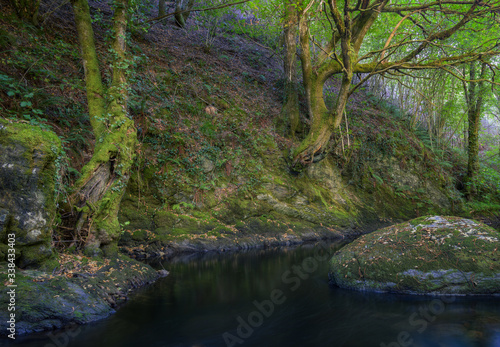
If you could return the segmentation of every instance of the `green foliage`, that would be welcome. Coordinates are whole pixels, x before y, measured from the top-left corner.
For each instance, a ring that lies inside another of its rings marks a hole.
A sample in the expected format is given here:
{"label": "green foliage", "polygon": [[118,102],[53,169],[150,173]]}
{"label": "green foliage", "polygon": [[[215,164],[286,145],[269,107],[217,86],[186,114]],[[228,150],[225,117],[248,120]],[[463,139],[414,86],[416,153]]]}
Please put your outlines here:
{"label": "green foliage", "polygon": [[35,125],[47,130],[51,129],[50,125],[44,123],[44,111],[37,107],[38,102],[36,101],[35,94],[37,91],[31,88],[26,87],[11,77],[4,74],[0,73],[0,91],[5,92],[13,104],[11,108],[5,111],[12,117],[27,120],[31,125]]}
{"label": "green foliage", "polygon": [[38,25],[38,19],[40,3],[40,0],[13,0],[10,2],[14,5],[17,15],[22,19],[26,19],[30,21],[34,25]]}
{"label": "green foliage", "polygon": [[138,37],[142,34],[146,33],[150,28],[150,24],[146,22],[149,18],[148,15],[154,5],[153,3],[145,1],[137,0],[130,0],[128,7],[129,18],[128,29],[132,36]]}
{"label": "green foliage", "polygon": [[[477,202],[482,202],[487,204],[500,202],[500,172],[492,166],[481,163],[480,165],[480,169],[476,177],[474,177],[473,181],[465,183],[474,186],[477,192],[476,196]],[[498,167],[499,162],[495,167]]]}
{"label": "green foliage", "polygon": [[176,211],[180,211],[182,207],[183,208],[188,209],[192,209],[196,206],[194,204],[190,203],[188,203],[183,201],[177,204],[172,205],[172,210]]}

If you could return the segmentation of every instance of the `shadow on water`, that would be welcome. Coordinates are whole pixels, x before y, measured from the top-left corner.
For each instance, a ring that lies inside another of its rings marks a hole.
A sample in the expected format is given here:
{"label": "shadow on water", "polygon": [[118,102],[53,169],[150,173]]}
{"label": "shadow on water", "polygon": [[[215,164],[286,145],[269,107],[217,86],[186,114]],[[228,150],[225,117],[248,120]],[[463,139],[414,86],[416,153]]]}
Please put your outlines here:
{"label": "shadow on water", "polygon": [[291,247],[273,248],[234,253],[210,253],[179,255],[152,266],[169,270],[171,275],[140,291],[112,317],[89,325],[73,328],[71,334],[61,331],[18,339],[16,345],[25,346],[126,347],[131,346],[325,346],[387,346],[391,347],[410,346],[441,346],[462,347],[475,346],[500,347],[500,300],[496,298],[451,298],[362,293],[339,289],[328,284],[328,261],[331,255],[343,245],[339,243],[318,243]]}

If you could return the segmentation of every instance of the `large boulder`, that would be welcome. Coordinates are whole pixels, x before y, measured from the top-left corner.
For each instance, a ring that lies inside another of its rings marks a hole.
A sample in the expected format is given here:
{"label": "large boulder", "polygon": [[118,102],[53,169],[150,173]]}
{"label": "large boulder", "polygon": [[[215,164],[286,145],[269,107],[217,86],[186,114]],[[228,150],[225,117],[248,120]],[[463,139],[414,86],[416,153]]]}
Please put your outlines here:
{"label": "large boulder", "polygon": [[431,216],[433,217],[422,217],[403,223],[378,230],[357,239],[340,250],[331,259],[329,278],[332,283],[344,288],[366,291],[414,294],[434,294],[456,295],[479,294],[500,294],[500,234],[492,228],[472,220],[455,217]]}
{"label": "large boulder", "polygon": [[62,152],[60,139],[52,132],[43,130],[37,127],[22,123],[12,123],[0,119],[0,261],[7,260],[8,247],[8,236],[15,233],[15,244],[16,264],[21,268],[37,266],[52,256],[52,226],[56,216],[56,186],[59,169],[60,156]]}

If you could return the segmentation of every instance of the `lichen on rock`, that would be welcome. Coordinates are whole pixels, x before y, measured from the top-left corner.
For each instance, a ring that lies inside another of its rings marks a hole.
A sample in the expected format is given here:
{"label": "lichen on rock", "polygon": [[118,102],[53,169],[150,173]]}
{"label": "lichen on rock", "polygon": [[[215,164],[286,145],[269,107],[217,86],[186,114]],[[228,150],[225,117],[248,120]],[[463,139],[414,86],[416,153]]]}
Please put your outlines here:
{"label": "lichen on rock", "polygon": [[57,162],[62,152],[60,139],[52,132],[43,130],[37,127],[21,123],[10,123],[4,120],[0,120],[0,261],[6,258],[5,245],[8,234],[15,234],[16,264],[22,268],[37,266],[52,255],[51,243],[52,239],[52,226],[56,213],[56,183],[59,169]]}
{"label": "lichen on rock", "polygon": [[[82,324],[92,322],[107,317],[114,312],[117,307],[126,301],[133,290],[142,286],[153,282],[160,276],[166,277],[169,273],[164,271],[158,273],[148,265],[143,264],[123,256],[113,259],[99,259],[73,255],[61,254],[58,260],[58,266],[52,271],[29,270],[17,271],[16,276],[16,307],[15,311],[16,323],[16,333],[20,335],[54,329],[58,329],[70,324]],[[10,312],[6,309],[1,309],[0,316],[0,339],[9,333],[7,329]],[[6,262],[0,264],[0,282],[5,283],[8,278],[8,267]],[[0,295],[0,307],[8,307],[9,295]]]}
{"label": "lichen on rock", "polygon": [[345,288],[367,291],[405,293],[410,294],[458,295],[500,294],[500,254],[498,250],[500,235],[497,231],[481,223],[468,219],[453,217],[432,216],[418,218],[410,221],[378,230],[359,238],[336,253],[331,260],[331,266],[329,276],[332,283]]}

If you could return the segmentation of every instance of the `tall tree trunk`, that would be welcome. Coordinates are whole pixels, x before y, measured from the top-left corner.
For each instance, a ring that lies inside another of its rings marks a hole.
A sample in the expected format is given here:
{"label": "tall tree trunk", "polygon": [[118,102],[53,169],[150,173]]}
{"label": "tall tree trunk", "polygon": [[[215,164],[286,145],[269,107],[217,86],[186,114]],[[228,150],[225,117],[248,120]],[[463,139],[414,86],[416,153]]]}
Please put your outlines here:
{"label": "tall tree trunk", "polygon": [[104,89],[101,78],[99,66],[99,62],[97,57],[94,39],[94,33],[92,27],[89,6],[87,0],[72,0],[75,22],[79,40],[85,77],[87,100],[87,104],[89,112],[91,124],[96,138],[101,137],[105,130],[105,124],[99,118],[105,114]]}
{"label": "tall tree trunk", "polygon": [[346,11],[344,18],[340,18],[340,13],[338,27],[345,28],[340,34],[340,43],[342,54],[342,79],[340,89],[334,104],[330,110],[327,109],[324,99],[323,90],[328,75],[321,71],[313,71],[311,60],[309,44],[309,30],[306,17],[300,18],[299,25],[299,35],[301,47],[301,57],[303,77],[303,82],[309,107],[309,114],[311,122],[310,131],[299,147],[296,148],[293,154],[292,170],[300,171],[304,166],[323,159],[329,151],[329,145],[330,139],[335,129],[339,127],[350,93],[351,83],[353,76],[353,62],[356,62],[356,53],[351,42],[351,33],[350,29],[349,16]]}
{"label": "tall tree trunk", "polygon": [[117,253],[117,241],[120,235],[120,228],[117,217],[120,203],[128,181],[137,143],[137,134],[132,120],[127,117],[127,86],[125,53],[126,49],[127,0],[115,0],[114,5],[112,50],[113,54],[113,70],[112,83],[108,90],[104,93],[95,46],[93,33],[87,0],[72,0],[84,67],[89,114],[96,141],[93,156],[83,168],[80,179],[76,182],[72,198],[79,211],[75,227],[77,233],[87,232],[85,248],[91,254],[98,254],[100,248],[107,256]]}
{"label": "tall tree trunk", "polygon": [[189,12],[192,8],[194,6],[195,0],[176,0],[175,14],[174,16],[176,25],[181,28],[184,28],[186,24],[186,20],[187,20],[190,14],[190,12]]}
{"label": "tall tree trunk", "polygon": [[[484,82],[479,82],[473,81],[477,79],[476,70],[476,65],[475,61],[470,63],[469,77],[470,81],[465,90],[468,109],[468,159],[466,183],[466,194],[468,199],[471,199],[477,192],[475,184],[475,179],[479,170],[479,139],[480,121],[483,103]],[[482,63],[481,70],[479,78],[482,80],[486,72],[487,63]]]}
{"label": "tall tree trunk", "polygon": [[282,111],[282,114],[285,120],[289,125],[289,135],[294,139],[296,132],[301,130],[298,96],[297,77],[297,60],[296,56],[297,52],[296,42],[298,21],[297,14],[292,2],[289,2],[285,10],[285,15],[283,29],[285,48],[284,71],[285,75],[284,98],[284,103]]}
{"label": "tall tree trunk", "polygon": [[165,0],[159,0],[158,3],[158,13],[157,17],[165,16],[166,14],[166,4]]}

